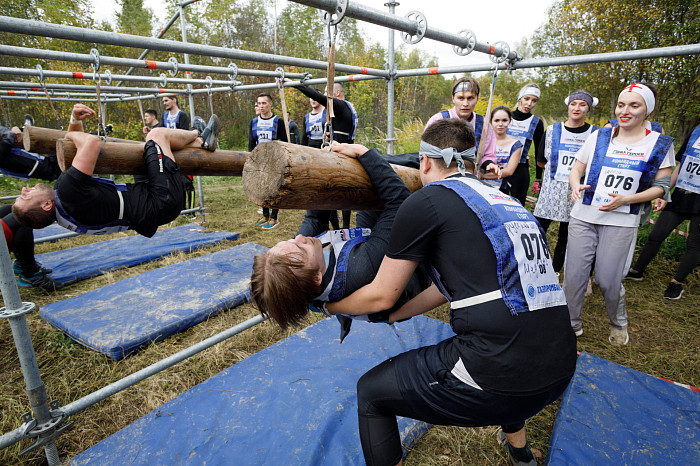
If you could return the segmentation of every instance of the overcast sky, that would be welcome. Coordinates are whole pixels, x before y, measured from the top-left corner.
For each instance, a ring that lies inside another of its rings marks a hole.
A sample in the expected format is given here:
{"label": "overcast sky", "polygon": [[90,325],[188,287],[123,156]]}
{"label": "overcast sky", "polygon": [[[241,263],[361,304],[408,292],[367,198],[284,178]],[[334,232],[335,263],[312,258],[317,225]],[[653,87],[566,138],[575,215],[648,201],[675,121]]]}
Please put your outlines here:
{"label": "overcast sky", "polygon": [[[400,5],[396,7],[396,14],[402,16],[413,10],[420,11],[426,18],[429,26],[455,34],[464,29],[471,29],[479,42],[490,42],[505,41],[512,47],[523,39],[530,36],[538,26],[545,22],[548,7],[553,4],[555,0],[513,0],[485,1],[481,0],[468,2],[451,0],[400,0]],[[464,58],[454,53],[452,46],[429,39],[424,39],[416,45],[406,45],[406,47],[417,47],[438,58],[440,66],[452,66],[468,64],[487,63],[489,59],[483,54],[475,52]],[[115,0],[90,0],[93,5],[94,15],[98,21],[106,19],[113,23],[117,6]],[[388,28],[360,22],[361,26],[367,37],[386,46],[388,39]],[[144,5],[152,9],[158,18],[157,25],[162,26],[168,18],[165,5],[174,0],[144,0]],[[386,0],[348,0],[388,12],[388,8],[383,6]],[[404,44],[398,33],[395,33],[395,43],[397,47]],[[286,0],[278,0],[278,12],[286,4]]]}

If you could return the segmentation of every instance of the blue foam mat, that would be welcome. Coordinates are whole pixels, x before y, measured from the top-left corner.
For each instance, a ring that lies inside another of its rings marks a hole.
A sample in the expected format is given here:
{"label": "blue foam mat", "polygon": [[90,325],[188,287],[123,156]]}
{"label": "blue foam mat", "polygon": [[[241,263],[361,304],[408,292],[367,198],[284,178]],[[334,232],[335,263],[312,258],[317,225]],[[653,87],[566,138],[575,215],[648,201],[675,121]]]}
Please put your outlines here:
{"label": "blue foam mat", "polygon": [[[225,464],[248,465],[364,465],[358,431],[356,384],[362,374],[384,360],[413,348],[437,343],[454,334],[448,324],[422,316],[390,326],[356,321],[344,342],[339,344],[339,325],[336,319],[325,319],[247,358],[179,396],[72,459],[71,465],[121,465],[126,457],[131,465],[221,465]],[[427,423],[399,417],[399,427],[406,450],[427,430]]]}
{"label": "blue foam mat", "polygon": [[141,347],[188,328],[223,310],[242,304],[250,299],[249,284],[254,254],[264,253],[268,249],[252,243],[248,243],[146,272],[69,299],[40,307],[40,316],[45,320],[85,346],[101,352],[115,360],[119,360]]}
{"label": "blue foam mat", "polygon": [[236,240],[241,236],[237,233],[210,231],[196,224],[188,224],[182,226],[160,230],[151,239],[138,235],[131,235],[48,253],[37,255],[36,258],[44,267],[54,269],[50,276],[60,284],[65,285],[100,275],[107,271],[133,266],[160,258],[178,251],[190,251],[226,240]]}
{"label": "blue foam mat", "polygon": [[575,375],[565,393],[555,422],[547,464],[558,465],[610,464],[627,465],[681,465],[700,464],[700,394],[691,390],[611,362],[583,352],[578,359]]}

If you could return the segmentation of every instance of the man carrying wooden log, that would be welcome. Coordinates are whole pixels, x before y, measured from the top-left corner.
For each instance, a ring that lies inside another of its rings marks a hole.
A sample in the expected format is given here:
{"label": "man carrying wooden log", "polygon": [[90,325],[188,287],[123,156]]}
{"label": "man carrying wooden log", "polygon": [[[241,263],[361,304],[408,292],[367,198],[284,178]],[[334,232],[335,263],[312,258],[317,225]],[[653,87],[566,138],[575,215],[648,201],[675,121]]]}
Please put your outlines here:
{"label": "man carrying wooden log", "polygon": [[83,104],[76,104],[73,109],[70,124],[65,137],[75,144],[77,151],[71,167],[58,178],[54,189],[42,183],[30,188],[23,188],[21,196],[14,203],[13,212],[20,223],[31,228],[42,228],[56,221],[62,226],[82,234],[102,234],[132,229],[147,237],[153,236],[159,226],[174,220],[179,214],[184,202],[184,193],[181,176],[172,152],[194,143],[211,150],[215,147],[220,126],[217,116],[213,115],[208,125],[198,124],[197,128],[190,131],[164,128],[156,128],[149,132],[143,155],[148,177],[148,183],[116,184],[109,180],[92,177],[102,144],[99,138],[82,132],[82,120],[96,113]]}
{"label": "man carrying wooden log", "polygon": [[[376,149],[369,150],[361,145],[334,143],[332,147],[334,151],[358,160],[367,172],[377,194],[384,204],[383,211],[359,211],[357,222],[359,228],[328,231],[317,237],[298,235],[292,240],[280,242],[266,253],[255,257],[251,282],[252,297],[262,314],[270,317],[283,328],[300,323],[311,308],[316,311],[325,312],[325,302],[338,300],[370,282],[375,275],[385,253],[395,215],[402,203],[411,193],[401,179]],[[398,302],[396,308],[417,294],[429,284],[426,274],[418,273],[414,274]],[[362,316],[363,320],[374,322],[385,322],[389,311]],[[341,341],[350,330],[351,320],[343,316],[338,316],[341,326]]]}

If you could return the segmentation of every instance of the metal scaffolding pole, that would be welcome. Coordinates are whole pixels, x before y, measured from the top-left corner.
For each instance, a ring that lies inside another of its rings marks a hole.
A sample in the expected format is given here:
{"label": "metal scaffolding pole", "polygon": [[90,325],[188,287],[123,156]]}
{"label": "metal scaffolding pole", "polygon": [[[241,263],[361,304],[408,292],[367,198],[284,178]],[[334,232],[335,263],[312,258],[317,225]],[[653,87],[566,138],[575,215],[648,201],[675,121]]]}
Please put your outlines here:
{"label": "metal scaffolding pole", "polygon": [[[182,42],[186,44],[188,43],[187,38],[187,26],[184,9],[185,5],[190,3],[184,2],[179,5],[180,11],[181,26]],[[199,202],[199,209],[203,224],[205,221],[205,215],[203,199],[203,190],[201,176],[196,176]],[[194,122],[195,115],[194,102],[194,98],[192,92],[192,84],[187,84],[188,101],[190,110],[190,121]],[[189,65],[189,53],[183,53],[185,65]],[[186,77],[188,81],[192,82],[190,71],[186,72]],[[210,84],[208,88],[212,88]]]}
{"label": "metal scaffolding pole", "polygon": [[[186,53],[206,56],[284,65],[296,66],[315,69],[326,69],[327,63],[323,61],[298,58],[205,45],[180,42],[105,31],[100,31],[4,16],[0,16],[0,31],[4,32],[71,40],[129,47],[148,48],[175,53]],[[373,75],[387,77],[387,72],[383,70],[340,64],[335,64],[336,70],[342,72]]]}
{"label": "metal scaffolding pole", "polygon": [[416,43],[424,37],[453,45],[460,55],[465,55],[474,50],[480,52],[509,60],[518,60],[522,58],[517,52],[511,51],[509,46],[504,42],[497,42],[493,44],[478,42],[473,32],[465,29],[458,34],[449,33],[428,26],[426,17],[418,11],[409,12],[405,17],[400,17],[393,14],[388,14],[380,10],[365,6],[356,2],[332,0],[290,0],[298,3],[317,8],[338,15],[338,22],[345,16],[404,32],[402,36],[403,40],[410,44]]}
{"label": "metal scaffolding pole", "polygon": [[[0,96],[23,96],[27,97],[32,96],[40,96],[45,98],[45,93],[40,91],[24,90],[6,90],[0,89]],[[82,98],[96,98],[96,92],[89,93],[73,92],[56,92],[52,90],[48,90],[51,97]],[[128,97],[132,94],[120,94],[104,93],[103,96],[117,99],[121,97]]]}
{"label": "metal scaffolding pole", "polygon": [[[394,29],[390,28],[388,32],[388,59],[387,70],[389,73],[388,81],[387,110],[387,152],[390,155],[394,155],[394,124],[395,74],[396,70],[395,59],[394,34]],[[389,8],[390,15],[394,15],[395,11],[395,7],[400,3],[393,1],[384,4]]]}
{"label": "metal scaffolding pole", "polygon": [[[63,415],[67,417],[75,414],[113,395],[194,355],[246,330],[266,320],[260,314],[235,326],[168,357],[100,389],[64,406],[60,410]],[[24,438],[23,429],[19,428],[0,436],[0,449],[5,448]]]}
{"label": "metal scaffolding pole", "polygon": [[192,84],[207,85],[210,83],[214,85],[231,85],[231,80],[199,79],[190,79],[167,77],[164,73],[161,77],[141,76],[115,75],[108,71],[102,73],[59,71],[41,69],[0,67],[0,74],[20,76],[31,76],[38,77],[40,81],[46,78],[54,78],[86,80],[102,79],[106,81],[108,85],[115,80],[135,82],[144,82],[157,83],[166,88],[168,84]]}
{"label": "metal scaffolding pole", "polygon": [[[280,72],[275,71],[244,69],[238,68],[232,63],[227,67],[198,65],[178,63],[173,57],[166,62],[106,56],[100,56],[101,65],[120,66],[130,66],[134,68],[168,70],[172,76],[179,71],[188,71],[215,74],[250,76],[272,77],[273,78],[282,76]],[[93,55],[47,50],[41,50],[0,44],[0,55],[16,56],[29,58],[46,59],[91,64],[95,61]],[[284,76],[299,80],[305,77],[307,73],[293,73],[285,71]]]}
{"label": "metal scaffolding pole", "polygon": [[[130,87],[100,86],[101,91],[106,91],[130,93],[156,93],[187,94],[187,89],[164,89],[160,88]],[[45,83],[46,88],[50,90],[83,91],[95,90],[95,86],[87,85],[67,84],[49,83]],[[0,81],[0,87],[7,89],[23,89],[35,91],[40,89],[36,83],[24,82]]]}
{"label": "metal scaffolding pole", "polygon": [[13,271],[7,244],[3,235],[0,241],[0,289],[5,305],[0,311],[0,318],[9,320],[13,337],[25,382],[25,387],[29,400],[31,411],[23,415],[24,424],[16,430],[15,437],[19,440],[26,438],[34,438],[36,442],[22,451],[24,452],[43,446],[47,458],[48,464],[52,466],[60,466],[60,460],[54,440],[68,425],[60,426],[66,417],[56,411],[57,406],[53,403],[49,407],[45,387],[41,378],[25,314],[32,311],[35,307],[34,303],[22,303]]}

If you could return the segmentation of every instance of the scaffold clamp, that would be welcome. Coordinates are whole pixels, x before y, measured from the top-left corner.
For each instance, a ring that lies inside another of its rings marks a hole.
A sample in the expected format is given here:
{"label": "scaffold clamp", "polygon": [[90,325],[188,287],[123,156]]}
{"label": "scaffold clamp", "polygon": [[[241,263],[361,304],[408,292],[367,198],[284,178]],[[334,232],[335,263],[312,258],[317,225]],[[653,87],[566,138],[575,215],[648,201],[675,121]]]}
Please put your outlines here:
{"label": "scaffold clamp", "polygon": [[337,4],[333,11],[327,11],[323,13],[323,21],[330,26],[334,26],[338,24],[343,20],[347,10],[348,6],[348,0],[337,0]]}
{"label": "scaffold clamp", "polygon": [[43,69],[41,66],[42,65],[36,65],[37,75],[38,73],[38,79],[40,83],[42,83],[44,82],[44,78]]}
{"label": "scaffold clamp", "polygon": [[421,41],[425,34],[427,30],[427,18],[420,12],[415,10],[408,12],[405,16],[405,18],[414,22],[415,20],[418,31],[416,34],[412,35],[408,33],[404,32],[401,33],[401,37],[404,42],[410,44],[415,44]]}
{"label": "scaffold clamp", "polygon": [[112,84],[112,75],[110,70],[105,70],[104,74],[105,78],[105,81],[108,86]]}
{"label": "scaffold clamp", "polygon": [[61,426],[66,418],[66,414],[61,410],[57,400],[52,400],[49,405],[51,409],[50,414],[51,419],[45,423],[39,424],[32,416],[32,412],[27,412],[22,415],[24,434],[24,438],[32,438],[36,439],[33,443],[21,451],[18,455],[23,455],[35,449],[51,443],[66,430],[73,425],[73,420]]}
{"label": "scaffold clamp", "polygon": [[495,63],[502,63],[508,60],[510,53],[510,47],[505,41],[499,41],[493,44],[494,48],[498,48],[500,47],[502,51],[500,55],[496,55],[494,54],[489,56],[490,60]]}
{"label": "scaffold clamp", "polygon": [[461,56],[465,56],[470,54],[474,49],[476,45],[477,40],[475,34],[471,29],[465,29],[457,33],[461,36],[465,38],[467,42],[465,47],[459,47],[453,44],[453,49],[455,53]]}
{"label": "scaffold clamp", "polygon": [[5,307],[0,308],[0,319],[6,319],[19,316],[30,312],[34,310],[36,306],[33,302],[23,302],[21,308],[17,309],[9,310]]}
{"label": "scaffold clamp", "polygon": [[159,77],[160,77],[161,81],[160,82],[160,86],[161,88],[165,88],[167,87],[168,79],[166,74],[165,73],[161,73]]}
{"label": "scaffold clamp", "polygon": [[174,77],[177,75],[178,71],[178,63],[175,57],[171,57],[168,59],[168,63],[172,64],[172,69],[168,71],[170,75]]}
{"label": "scaffold clamp", "polygon": [[92,50],[91,48],[90,54],[93,58],[94,62],[91,65],[95,74],[99,71],[100,65],[100,57],[99,53],[97,49],[93,48]]}
{"label": "scaffold clamp", "polygon": [[228,75],[233,84],[238,74],[238,69],[237,65],[233,63],[229,63],[228,68],[230,71]]}
{"label": "scaffold clamp", "polygon": [[312,74],[307,71],[306,73],[305,71],[300,79],[300,81],[303,85],[304,84],[306,80],[310,79],[313,77]]}

